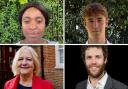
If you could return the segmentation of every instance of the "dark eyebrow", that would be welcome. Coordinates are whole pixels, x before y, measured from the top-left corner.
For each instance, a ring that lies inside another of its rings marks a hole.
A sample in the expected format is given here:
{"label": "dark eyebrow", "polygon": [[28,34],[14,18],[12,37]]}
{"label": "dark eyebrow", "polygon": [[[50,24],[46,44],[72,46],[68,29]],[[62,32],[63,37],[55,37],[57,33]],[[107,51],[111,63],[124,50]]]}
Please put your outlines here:
{"label": "dark eyebrow", "polygon": [[25,19],[32,19],[29,17],[23,17],[23,21]]}
{"label": "dark eyebrow", "polygon": [[[41,19],[42,20],[44,19],[40,16],[39,16],[34,19],[36,20]],[[32,18],[29,17],[23,17],[23,20],[27,20],[25,19],[29,20]]]}
{"label": "dark eyebrow", "polygon": [[104,19],[102,17],[98,17],[98,19]]}
{"label": "dark eyebrow", "polygon": [[37,17],[35,18],[37,19],[44,19],[40,16],[39,16]]}

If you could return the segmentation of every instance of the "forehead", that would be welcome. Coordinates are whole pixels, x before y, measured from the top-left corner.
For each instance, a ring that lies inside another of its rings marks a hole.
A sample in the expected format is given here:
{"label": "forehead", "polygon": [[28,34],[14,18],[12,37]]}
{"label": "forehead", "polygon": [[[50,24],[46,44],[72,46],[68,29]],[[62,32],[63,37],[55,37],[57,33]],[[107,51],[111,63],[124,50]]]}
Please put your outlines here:
{"label": "forehead", "polygon": [[41,11],[34,7],[29,7],[31,8],[26,9],[24,13],[23,12],[23,17],[27,15],[28,16],[35,16],[42,15],[43,16],[41,12]]}
{"label": "forehead", "polygon": [[21,50],[19,56],[20,57],[32,57],[32,55],[30,51],[31,50],[26,50],[28,49],[24,50]]}
{"label": "forehead", "polygon": [[97,55],[101,54],[99,55],[103,54],[103,52],[101,48],[91,47],[89,49],[88,47],[86,51],[85,52],[86,57],[88,55]]}
{"label": "forehead", "polygon": [[84,18],[87,19],[93,19],[97,18],[106,19],[106,17],[104,15],[100,14],[96,15],[91,15]]}

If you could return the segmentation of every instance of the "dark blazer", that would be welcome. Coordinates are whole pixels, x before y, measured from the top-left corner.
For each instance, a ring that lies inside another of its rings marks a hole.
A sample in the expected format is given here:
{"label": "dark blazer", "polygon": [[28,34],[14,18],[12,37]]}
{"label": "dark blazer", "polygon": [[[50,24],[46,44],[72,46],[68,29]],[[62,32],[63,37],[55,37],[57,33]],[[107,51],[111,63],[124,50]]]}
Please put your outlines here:
{"label": "dark blazer", "polygon": [[[104,89],[128,89],[128,86],[127,86],[124,84],[114,79],[112,79],[108,74],[108,78],[106,83]],[[77,84],[75,89],[87,89],[87,80],[83,80],[85,81],[80,82]]]}

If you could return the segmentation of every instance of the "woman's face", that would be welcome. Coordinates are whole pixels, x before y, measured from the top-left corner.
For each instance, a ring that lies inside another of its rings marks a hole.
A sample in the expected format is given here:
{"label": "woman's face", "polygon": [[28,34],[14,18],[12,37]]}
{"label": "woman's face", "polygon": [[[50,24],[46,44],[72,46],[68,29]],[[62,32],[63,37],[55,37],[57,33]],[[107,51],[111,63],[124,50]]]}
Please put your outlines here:
{"label": "woman's face", "polygon": [[27,40],[28,39],[37,40],[42,38],[43,35],[45,30],[45,25],[46,27],[45,22],[45,18],[39,10],[33,7],[29,8],[28,8],[24,13],[22,17],[22,28],[23,34]]}
{"label": "woman's face", "polygon": [[34,64],[32,56],[30,52],[31,51],[25,50],[23,51],[22,51],[18,60],[17,65],[18,70],[20,74],[24,75],[28,74],[32,74],[34,69]]}

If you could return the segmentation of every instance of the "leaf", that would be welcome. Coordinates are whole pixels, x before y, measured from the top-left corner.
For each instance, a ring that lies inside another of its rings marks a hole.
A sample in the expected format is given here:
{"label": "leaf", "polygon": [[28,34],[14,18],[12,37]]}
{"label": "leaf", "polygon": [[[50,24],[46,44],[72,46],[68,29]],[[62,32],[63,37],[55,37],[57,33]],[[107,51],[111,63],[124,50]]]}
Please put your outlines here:
{"label": "leaf", "polygon": [[22,4],[28,3],[28,0],[19,0],[19,3]]}

